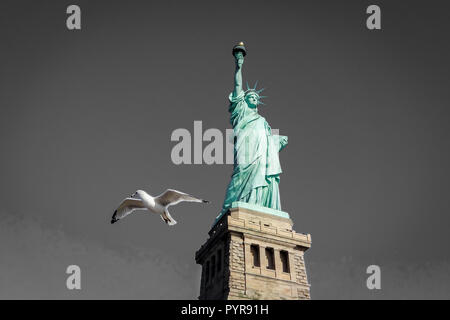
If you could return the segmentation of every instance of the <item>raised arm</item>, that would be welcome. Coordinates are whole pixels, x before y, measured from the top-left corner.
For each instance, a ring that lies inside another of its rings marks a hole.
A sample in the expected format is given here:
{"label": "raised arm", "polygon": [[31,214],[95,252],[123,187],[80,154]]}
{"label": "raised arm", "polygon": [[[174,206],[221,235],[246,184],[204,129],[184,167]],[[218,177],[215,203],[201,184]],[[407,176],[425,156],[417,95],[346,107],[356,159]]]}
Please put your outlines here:
{"label": "raised arm", "polygon": [[244,59],[242,52],[237,52],[235,55],[235,59],[236,65],[234,83],[233,97],[237,97],[242,91],[242,72],[241,72]]}

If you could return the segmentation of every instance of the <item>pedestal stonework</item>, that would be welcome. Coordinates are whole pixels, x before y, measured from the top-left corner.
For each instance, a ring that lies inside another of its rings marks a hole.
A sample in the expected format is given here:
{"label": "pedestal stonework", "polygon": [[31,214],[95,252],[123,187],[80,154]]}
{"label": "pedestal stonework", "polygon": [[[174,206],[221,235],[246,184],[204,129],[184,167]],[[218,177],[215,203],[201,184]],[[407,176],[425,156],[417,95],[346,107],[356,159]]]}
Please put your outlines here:
{"label": "pedestal stonework", "polygon": [[242,205],[233,208],[226,214],[219,218],[209,232],[209,238],[206,242],[196,253],[196,262],[202,266],[202,271],[199,300],[216,299],[286,299],[290,300],[305,299],[310,299],[310,286],[307,279],[304,257],[304,253],[311,245],[311,236],[297,233],[292,229],[293,224],[292,220],[283,216],[262,212],[268,210],[258,210]]}

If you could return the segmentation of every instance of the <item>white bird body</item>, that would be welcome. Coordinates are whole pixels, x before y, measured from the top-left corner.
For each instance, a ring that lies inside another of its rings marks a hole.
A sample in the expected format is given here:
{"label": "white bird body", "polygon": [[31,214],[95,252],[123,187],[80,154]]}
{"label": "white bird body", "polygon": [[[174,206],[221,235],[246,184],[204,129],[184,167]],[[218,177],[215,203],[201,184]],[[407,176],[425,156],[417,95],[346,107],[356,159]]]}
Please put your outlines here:
{"label": "white bird body", "polygon": [[145,206],[151,211],[155,213],[157,213],[161,210],[161,206],[157,206],[157,205],[154,198],[144,191],[142,190],[137,190],[135,194],[137,194],[142,201]]}
{"label": "white bird body", "polygon": [[153,197],[143,190],[137,190],[131,197],[124,199],[117,209],[115,211],[112,218],[111,223],[114,223],[137,210],[144,210],[144,212],[151,212],[160,215],[163,220],[169,225],[175,225],[177,222],[169,215],[168,207],[183,201],[208,203],[208,201],[197,198],[185,193],[173,189],[169,189],[157,197]]}

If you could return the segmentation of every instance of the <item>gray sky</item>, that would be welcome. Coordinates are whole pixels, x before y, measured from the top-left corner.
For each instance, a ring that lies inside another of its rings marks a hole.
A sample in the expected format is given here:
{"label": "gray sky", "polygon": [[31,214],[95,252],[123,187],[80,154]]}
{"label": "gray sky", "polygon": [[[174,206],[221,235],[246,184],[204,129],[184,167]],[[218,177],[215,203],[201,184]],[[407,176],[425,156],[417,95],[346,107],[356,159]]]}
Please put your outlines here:
{"label": "gray sky", "polygon": [[[0,203],[0,298],[194,298],[198,297],[200,268],[195,264],[194,253],[207,238],[207,233],[221,207],[232,169],[232,165],[174,165],[171,161],[171,132],[180,127],[193,132],[193,122],[201,119],[204,128],[230,129],[227,96],[232,89],[234,64],[230,49],[237,41],[244,41],[248,50],[243,70],[244,80],[265,86],[266,106],[259,109],[270,125],[289,137],[289,146],[280,154],[283,171],[280,183],[282,208],[290,214],[297,232],[311,233],[314,246],[305,254],[314,298],[449,298],[450,232],[449,201],[449,78],[448,5],[443,1],[376,2],[382,9],[382,31],[371,32],[365,26],[367,1],[308,1],[78,1],[82,14],[82,31],[67,31],[65,9],[72,1],[2,1],[0,5],[0,71]],[[208,207],[184,202],[170,211],[179,223],[170,229],[154,216],[136,215],[112,226],[109,221],[116,204],[140,187],[155,195],[170,187],[213,201]],[[75,293],[65,288],[65,267],[77,263],[83,271],[83,290]],[[382,290],[374,292],[365,289],[366,267],[373,263],[382,267]]]}

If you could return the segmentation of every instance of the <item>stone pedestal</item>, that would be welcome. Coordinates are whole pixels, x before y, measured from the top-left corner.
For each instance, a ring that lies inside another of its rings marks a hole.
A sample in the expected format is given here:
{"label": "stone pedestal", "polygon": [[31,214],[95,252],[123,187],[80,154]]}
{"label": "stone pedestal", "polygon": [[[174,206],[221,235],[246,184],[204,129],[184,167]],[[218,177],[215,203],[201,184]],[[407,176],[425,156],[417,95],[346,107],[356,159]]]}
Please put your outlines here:
{"label": "stone pedestal", "polygon": [[310,299],[310,285],[308,284],[304,259],[304,253],[311,245],[311,238],[309,234],[298,234],[292,228],[293,222],[285,212],[273,210],[243,203],[235,203],[228,213],[218,218],[209,233],[209,238],[206,242],[196,253],[196,262],[202,266],[202,271],[199,300],[216,299],[284,299],[294,300],[301,299]]}

